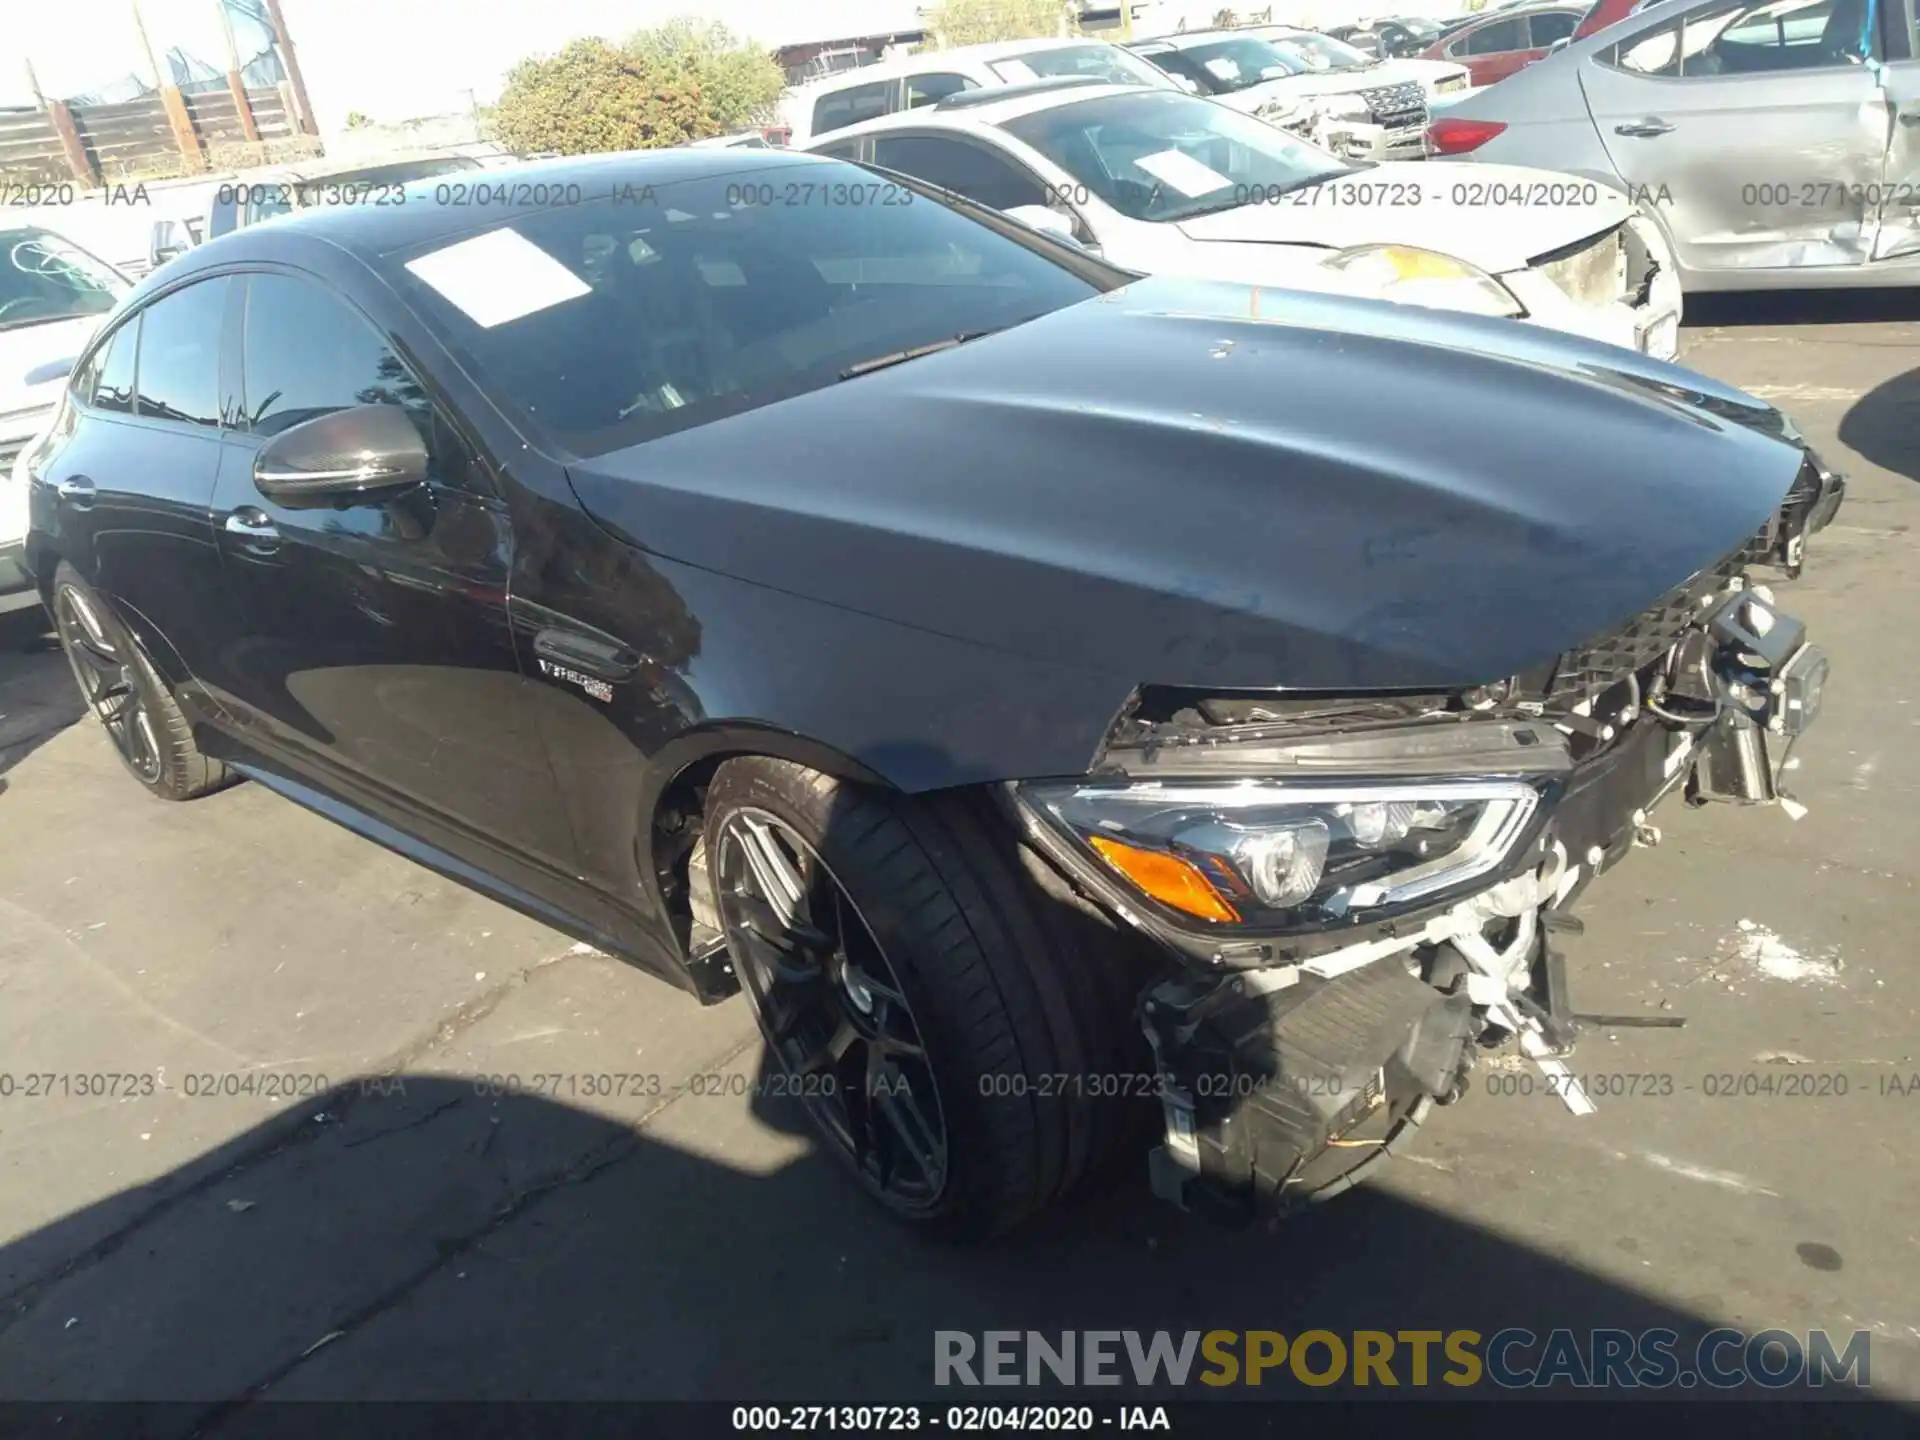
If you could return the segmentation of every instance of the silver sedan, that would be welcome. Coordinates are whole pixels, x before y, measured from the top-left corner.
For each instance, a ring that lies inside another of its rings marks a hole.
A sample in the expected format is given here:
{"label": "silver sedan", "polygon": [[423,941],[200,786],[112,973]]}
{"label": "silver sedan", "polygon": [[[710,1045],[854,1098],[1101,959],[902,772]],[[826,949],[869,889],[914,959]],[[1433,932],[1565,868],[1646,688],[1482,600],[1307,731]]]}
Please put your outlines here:
{"label": "silver sedan", "polygon": [[[1621,189],[1665,230],[1687,292],[1902,284],[1920,281],[1920,69],[1898,0],[1663,0],[1459,102],[1434,119],[1429,142],[1442,158],[1565,170]],[[1528,198],[1492,194],[1487,205],[1526,204]]]}

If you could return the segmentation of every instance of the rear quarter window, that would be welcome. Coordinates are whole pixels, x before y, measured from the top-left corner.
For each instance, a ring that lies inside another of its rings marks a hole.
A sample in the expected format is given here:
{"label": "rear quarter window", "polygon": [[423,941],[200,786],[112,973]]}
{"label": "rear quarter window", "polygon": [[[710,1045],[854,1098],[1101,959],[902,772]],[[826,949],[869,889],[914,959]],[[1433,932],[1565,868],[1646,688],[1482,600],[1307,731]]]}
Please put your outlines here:
{"label": "rear quarter window", "polygon": [[887,80],[849,87],[822,95],[815,103],[811,127],[814,134],[822,134],[889,113],[895,81]]}

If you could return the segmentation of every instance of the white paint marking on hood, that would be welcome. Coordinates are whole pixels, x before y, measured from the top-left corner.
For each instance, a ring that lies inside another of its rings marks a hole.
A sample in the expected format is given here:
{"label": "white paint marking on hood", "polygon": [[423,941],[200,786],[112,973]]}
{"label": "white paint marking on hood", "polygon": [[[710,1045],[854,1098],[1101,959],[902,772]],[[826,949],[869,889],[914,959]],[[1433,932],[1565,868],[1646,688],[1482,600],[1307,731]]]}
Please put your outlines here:
{"label": "white paint marking on hood", "polygon": [[1763,1195],[1778,1198],[1776,1192],[1734,1172],[1716,1170],[1673,1159],[1653,1152],[1642,1152],[1638,1158],[1653,1167],[1684,1178],[1733,1190],[1743,1193]]}

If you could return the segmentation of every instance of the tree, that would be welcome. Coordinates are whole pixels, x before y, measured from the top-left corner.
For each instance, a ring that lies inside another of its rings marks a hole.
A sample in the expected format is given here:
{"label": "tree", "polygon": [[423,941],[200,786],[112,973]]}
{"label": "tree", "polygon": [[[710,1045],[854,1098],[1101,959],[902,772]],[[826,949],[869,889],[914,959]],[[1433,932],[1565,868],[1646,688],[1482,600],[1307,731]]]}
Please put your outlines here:
{"label": "tree", "polygon": [[770,53],[733,34],[724,24],[691,17],[681,17],[635,33],[624,48],[641,62],[662,67],[681,66],[691,72],[698,84],[708,112],[723,134],[770,122],[785,82],[783,74]]}
{"label": "tree", "polygon": [[927,28],[939,37],[942,47],[956,47],[996,41],[1053,36],[1072,32],[1074,11],[1065,0],[946,0],[925,12]]}
{"label": "tree", "polygon": [[671,146],[720,133],[721,127],[709,111],[696,76],[686,67],[648,60],[597,37],[573,41],[555,56],[523,60],[510,71],[494,117],[499,140],[513,151],[582,154]]}
{"label": "tree", "polygon": [[357,110],[351,110],[345,118],[345,128],[350,130],[370,127],[374,123],[369,116]]}

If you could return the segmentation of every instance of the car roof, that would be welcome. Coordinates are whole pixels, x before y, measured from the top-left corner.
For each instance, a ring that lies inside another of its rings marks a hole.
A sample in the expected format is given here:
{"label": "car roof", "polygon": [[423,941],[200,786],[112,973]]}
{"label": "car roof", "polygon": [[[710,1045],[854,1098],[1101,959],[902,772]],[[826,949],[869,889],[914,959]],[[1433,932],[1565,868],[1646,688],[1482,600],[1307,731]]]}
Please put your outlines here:
{"label": "car roof", "polygon": [[1185,49],[1204,44],[1235,38],[1260,39],[1257,34],[1250,33],[1253,29],[1270,28],[1299,28],[1290,26],[1276,27],[1263,25],[1252,27],[1219,27],[1197,31],[1188,31],[1138,40],[1126,48],[1137,50],[1150,46],[1164,44],[1176,49]]}
{"label": "car roof", "polygon": [[1024,85],[1009,85],[1006,99],[984,100],[985,90],[968,92],[968,104],[951,108],[937,104],[900,111],[830,131],[809,142],[809,147],[907,128],[923,128],[930,124],[942,129],[968,130],[998,126],[1023,116],[1092,99],[1121,94],[1160,95],[1178,93],[1158,86],[1121,84],[1099,80],[1037,89]]}
{"label": "car roof", "polygon": [[447,160],[468,160],[478,164],[478,158],[442,150],[412,150],[376,155],[365,155],[351,159],[328,157],[316,157],[310,160],[290,162],[260,170],[240,173],[232,183],[242,187],[250,183],[289,180],[322,180],[328,177],[384,169],[389,167]]}
{"label": "car roof", "polygon": [[381,206],[360,205],[311,207],[274,218],[270,223],[244,227],[195,247],[164,268],[169,275],[239,260],[270,259],[275,245],[321,240],[368,260],[394,251],[451,242],[553,207],[553,191],[578,187],[583,202],[640,191],[649,186],[771,171],[787,166],[835,164],[832,159],[783,148],[695,148],[691,146],[533,161],[486,170],[485,183],[498,202],[479,205],[435,204],[433,180],[413,182],[405,188],[410,203]]}
{"label": "car roof", "polygon": [[984,43],[920,53],[840,72],[793,87],[786,93],[790,97],[809,97],[857,84],[870,83],[952,66],[957,63],[986,63],[1049,50],[1113,43],[1098,36],[1056,36]]}

